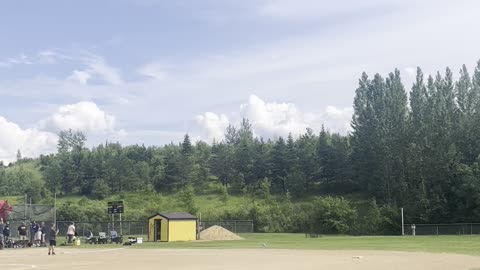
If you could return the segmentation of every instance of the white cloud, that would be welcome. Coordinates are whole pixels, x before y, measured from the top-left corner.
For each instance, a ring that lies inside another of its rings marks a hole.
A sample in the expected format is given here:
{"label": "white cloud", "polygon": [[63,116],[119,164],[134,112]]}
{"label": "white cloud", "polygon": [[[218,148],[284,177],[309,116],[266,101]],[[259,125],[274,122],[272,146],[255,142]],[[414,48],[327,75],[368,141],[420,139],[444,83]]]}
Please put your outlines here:
{"label": "white cloud", "polygon": [[106,64],[104,60],[102,59],[96,59],[88,63],[89,69],[85,70],[94,76],[97,76],[102,79],[106,82],[111,84],[114,85],[119,85],[123,84],[123,81],[118,72],[118,70]]}
{"label": "white cloud", "polygon": [[17,57],[9,58],[3,61],[0,61],[0,67],[10,67],[14,65],[29,65],[33,64],[29,57],[26,55],[22,53]]}
{"label": "white cloud", "polygon": [[[375,7],[385,4],[383,1],[375,0],[367,0],[359,1],[351,0],[329,1],[327,4],[325,1],[311,0],[263,0],[258,10],[259,14],[274,17],[288,19],[309,19],[313,17],[317,19],[321,18],[327,15],[333,15],[337,13],[343,13],[347,11]],[[391,1],[388,3],[400,2],[397,0]]]}
{"label": "white cloud", "polygon": [[48,63],[52,64],[57,62],[58,59],[65,59],[66,57],[53,50],[47,49],[48,50],[43,50],[38,53],[38,57],[41,62]]}
{"label": "white cloud", "polygon": [[325,127],[329,130],[334,132],[338,132],[342,134],[345,134],[352,131],[351,125],[351,121],[353,113],[354,112],[352,107],[342,108],[338,108],[334,106],[327,106],[322,115],[322,117],[325,121]]}
{"label": "white cloud", "polygon": [[30,157],[34,158],[42,154],[54,153],[56,150],[58,139],[57,133],[61,130],[67,129],[78,130],[92,136],[107,135],[108,140],[120,140],[125,138],[126,132],[122,129],[117,129],[115,123],[115,117],[106,113],[98,108],[96,104],[92,102],[81,102],[74,104],[60,106],[57,111],[45,119],[39,121],[35,128],[22,129],[19,125],[0,116],[0,161],[6,163],[15,161],[18,148],[24,157]]}
{"label": "white cloud", "polygon": [[137,70],[138,73],[143,76],[151,78],[157,80],[163,80],[167,78],[168,76],[167,72],[165,70],[165,66],[162,65],[158,63],[151,63],[146,65],[145,65]]}
{"label": "white cloud", "polygon": [[[268,138],[279,136],[287,137],[290,132],[295,136],[305,133],[307,128],[312,128],[318,133],[323,125],[332,132],[337,132],[343,134],[347,134],[351,129],[350,122],[353,112],[353,108],[338,108],[334,106],[328,106],[323,110],[319,112],[304,112],[298,109],[296,105],[292,103],[267,102],[255,95],[251,95],[246,103],[240,104],[240,110],[232,116],[238,122],[243,118],[248,119],[252,125],[252,129],[256,135]],[[212,141],[213,138],[222,140],[226,127],[231,123],[225,114],[220,115],[208,112],[204,114],[196,116],[196,123],[207,136],[208,141]]]}
{"label": "white cloud", "polygon": [[250,120],[253,128],[257,134],[265,137],[286,136],[290,133],[297,135],[304,133],[307,128],[312,128],[318,132],[323,124],[331,131],[346,134],[350,129],[350,122],[352,115],[351,108],[339,109],[334,106],[327,106],[325,110],[318,112],[301,112],[294,103],[289,103],[266,102],[255,95],[251,95],[247,103],[240,105],[240,114],[242,118],[246,118]]}
{"label": "white cloud", "polygon": [[416,76],[416,68],[414,67],[407,67],[404,69],[408,76],[410,76],[410,78],[415,78]]}
{"label": "white cloud", "polygon": [[203,135],[207,138],[209,142],[213,141],[214,139],[218,141],[223,139],[225,130],[229,124],[229,120],[227,116],[223,114],[219,115],[211,112],[207,112],[201,115],[197,115],[195,118],[197,124],[201,127]]}
{"label": "white cloud", "polygon": [[106,113],[98,108],[96,104],[92,102],[87,102],[83,101],[75,104],[66,105],[59,107],[55,113],[47,118],[39,122],[39,126],[42,130],[46,130],[57,133],[61,130],[69,129],[82,131],[88,134],[108,134],[117,132],[115,129],[115,117]]}
{"label": "white cloud", "polygon": [[97,79],[109,84],[118,86],[123,84],[124,82],[119,73],[117,69],[113,67],[106,64],[104,59],[100,57],[95,55],[90,55],[92,56],[83,57],[82,60],[88,67],[84,70],[74,70],[67,80],[74,81],[85,85],[91,79]]}
{"label": "white cloud", "polygon": [[17,150],[21,151],[23,157],[36,157],[42,154],[55,152],[58,137],[54,133],[40,131],[34,128],[22,129],[16,124],[0,116],[0,160],[6,163],[15,161]]}
{"label": "white cloud", "polygon": [[86,85],[88,81],[91,77],[90,73],[83,71],[74,70],[71,75],[66,79],[69,81],[70,81],[78,83],[82,85]]}

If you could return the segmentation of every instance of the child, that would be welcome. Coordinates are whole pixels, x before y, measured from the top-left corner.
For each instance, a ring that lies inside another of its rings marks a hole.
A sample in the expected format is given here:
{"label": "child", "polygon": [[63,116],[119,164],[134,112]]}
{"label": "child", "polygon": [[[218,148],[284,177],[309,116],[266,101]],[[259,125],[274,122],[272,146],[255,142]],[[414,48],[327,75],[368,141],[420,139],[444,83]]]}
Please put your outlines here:
{"label": "child", "polygon": [[51,255],[56,255],[55,253],[55,249],[54,249],[56,245],[56,237],[59,231],[60,230],[56,229],[55,224],[53,224],[50,230],[49,235],[49,244],[48,255],[53,254]]}
{"label": "child", "polygon": [[40,247],[41,246],[42,232],[40,229],[36,232],[35,231],[34,240],[34,245],[38,247]]}

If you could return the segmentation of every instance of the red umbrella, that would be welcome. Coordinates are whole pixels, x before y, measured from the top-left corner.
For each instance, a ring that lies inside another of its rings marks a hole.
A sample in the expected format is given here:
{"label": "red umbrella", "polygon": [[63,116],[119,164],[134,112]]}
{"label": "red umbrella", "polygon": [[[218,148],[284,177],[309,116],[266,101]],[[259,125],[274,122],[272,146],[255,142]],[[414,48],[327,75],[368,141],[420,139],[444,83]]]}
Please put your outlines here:
{"label": "red umbrella", "polygon": [[7,201],[1,200],[0,201],[0,218],[2,218],[5,222],[8,218],[10,213],[13,209],[12,206],[9,205]]}

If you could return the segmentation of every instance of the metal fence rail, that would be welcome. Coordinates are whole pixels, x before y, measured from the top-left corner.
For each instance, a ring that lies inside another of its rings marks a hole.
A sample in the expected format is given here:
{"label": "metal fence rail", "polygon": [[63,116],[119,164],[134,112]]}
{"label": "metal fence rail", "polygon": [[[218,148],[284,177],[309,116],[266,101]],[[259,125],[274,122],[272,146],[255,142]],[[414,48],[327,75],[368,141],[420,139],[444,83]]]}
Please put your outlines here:
{"label": "metal fence rail", "polygon": [[254,231],[254,225],[252,220],[225,220],[223,221],[201,221],[200,224],[200,231],[206,229],[215,225],[220,226],[232,232],[237,233],[253,233]]}
{"label": "metal fence rail", "polygon": [[415,235],[473,235],[480,234],[480,223],[454,223],[450,224],[404,224],[405,235],[413,235],[413,230],[412,225],[415,225]]}

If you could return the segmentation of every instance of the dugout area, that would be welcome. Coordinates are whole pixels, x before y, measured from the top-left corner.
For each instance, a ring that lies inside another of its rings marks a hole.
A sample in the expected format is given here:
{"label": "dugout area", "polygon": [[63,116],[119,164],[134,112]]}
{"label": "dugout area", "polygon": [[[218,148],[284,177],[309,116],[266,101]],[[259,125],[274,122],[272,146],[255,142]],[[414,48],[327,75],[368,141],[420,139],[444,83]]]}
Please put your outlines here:
{"label": "dugout area", "polygon": [[148,241],[153,242],[164,242],[187,241],[193,241],[198,239],[197,236],[198,234],[197,217],[189,213],[158,213],[148,218]]}

